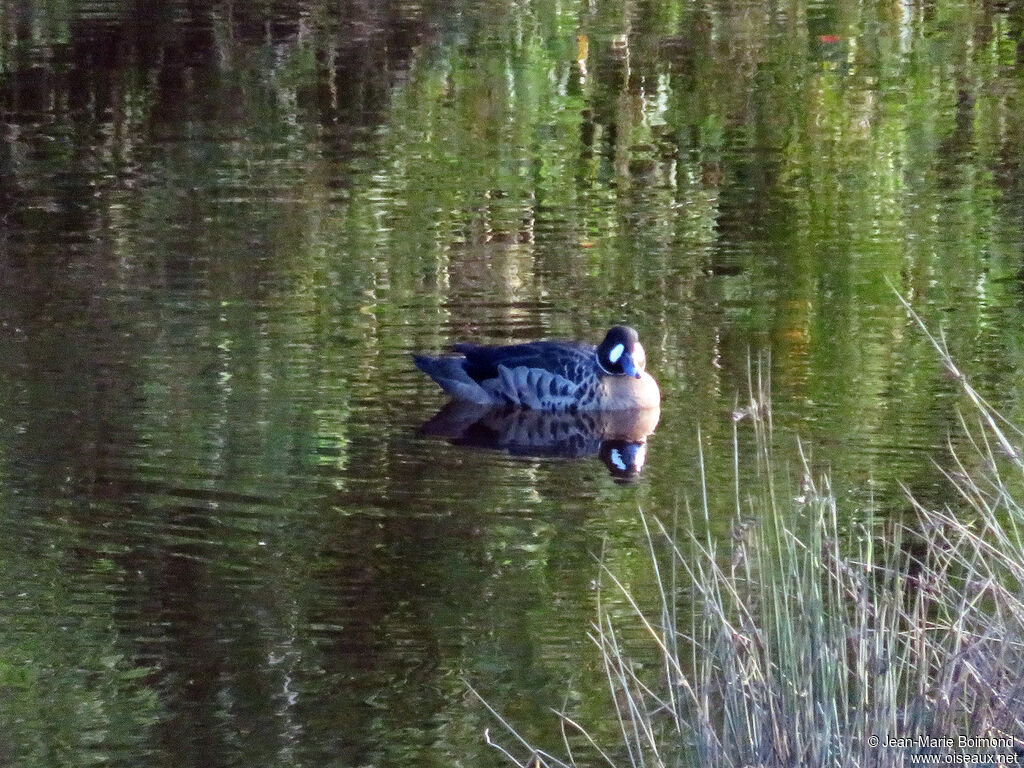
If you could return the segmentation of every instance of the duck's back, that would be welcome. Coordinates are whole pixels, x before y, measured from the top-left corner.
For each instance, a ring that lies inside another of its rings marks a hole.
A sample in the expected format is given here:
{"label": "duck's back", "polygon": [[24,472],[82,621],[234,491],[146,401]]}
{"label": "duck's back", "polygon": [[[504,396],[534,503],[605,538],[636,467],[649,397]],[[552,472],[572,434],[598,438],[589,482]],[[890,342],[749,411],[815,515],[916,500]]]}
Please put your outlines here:
{"label": "duck's back", "polygon": [[546,372],[561,377],[578,384],[589,376],[596,375],[596,358],[593,346],[573,342],[553,341],[544,341],[504,346],[477,345],[466,343],[456,344],[454,348],[465,357],[464,369],[471,378],[479,383],[500,377],[499,366],[512,370],[519,368]]}

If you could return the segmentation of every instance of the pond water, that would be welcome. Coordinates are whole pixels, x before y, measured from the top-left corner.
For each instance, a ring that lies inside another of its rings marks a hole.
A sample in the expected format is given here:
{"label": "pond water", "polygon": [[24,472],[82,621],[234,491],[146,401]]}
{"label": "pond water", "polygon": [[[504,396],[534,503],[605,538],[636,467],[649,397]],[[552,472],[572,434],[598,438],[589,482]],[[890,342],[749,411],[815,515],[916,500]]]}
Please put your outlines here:
{"label": "pond water", "polygon": [[[222,3],[0,0],[0,763],[23,766],[265,766],[504,765],[482,734],[496,722],[467,690],[470,683],[527,736],[553,748],[561,741],[551,709],[566,706],[614,743],[602,674],[587,632],[594,615],[597,554],[641,595],[650,578],[639,509],[664,520],[700,493],[699,452],[706,463],[714,535],[727,538],[731,516],[733,410],[746,399],[750,365],[770,374],[776,428],[811,445],[815,469],[830,471],[848,524],[881,521],[906,509],[901,482],[930,504],[948,499],[937,464],[958,424],[956,389],[892,290],[905,294],[987,397],[1018,421],[1024,420],[1023,8],[1017,3],[947,0],[895,2],[452,1]],[[571,459],[475,449],[420,432],[445,399],[409,358],[463,340],[498,343],[553,337],[596,341],[617,321],[637,327],[664,403],[639,476],[623,483],[597,455]]]}

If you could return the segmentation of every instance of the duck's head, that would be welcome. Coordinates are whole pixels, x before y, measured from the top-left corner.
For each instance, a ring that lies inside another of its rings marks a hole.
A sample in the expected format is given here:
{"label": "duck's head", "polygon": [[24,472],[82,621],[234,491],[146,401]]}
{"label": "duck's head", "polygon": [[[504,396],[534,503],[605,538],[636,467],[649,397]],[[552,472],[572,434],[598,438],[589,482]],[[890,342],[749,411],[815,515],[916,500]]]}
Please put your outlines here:
{"label": "duck's head", "polygon": [[641,379],[646,363],[645,351],[640,343],[636,330],[627,326],[615,326],[610,329],[597,349],[598,362],[604,372],[611,375],[626,375]]}

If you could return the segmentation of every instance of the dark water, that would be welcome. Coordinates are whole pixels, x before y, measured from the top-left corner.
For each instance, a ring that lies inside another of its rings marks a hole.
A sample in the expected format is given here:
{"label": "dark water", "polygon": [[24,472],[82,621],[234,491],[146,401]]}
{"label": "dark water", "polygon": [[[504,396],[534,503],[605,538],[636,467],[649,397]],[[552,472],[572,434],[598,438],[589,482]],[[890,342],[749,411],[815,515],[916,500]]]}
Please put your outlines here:
{"label": "dark water", "polygon": [[[595,553],[642,595],[649,578],[638,507],[663,520],[698,493],[698,426],[720,534],[732,514],[732,410],[745,396],[749,360],[768,359],[778,429],[813,445],[815,467],[831,470],[850,522],[886,518],[905,508],[899,481],[933,504],[948,497],[935,466],[957,421],[955,389],[889,286],[905,293],[988,397],[1021,421],[1024,330],[1021,50],[1024,8],[1017,2],[755,4],[741,2],[453,3],[73,3],[2,0],[0,21],[0,763],[21,766],[500,765],[482,735],[495,722],[467,692],[468,680],[528,736],[552,747],[560,741],[550,707],[567,707],[614,743],[599,665],[585,634],[594,613]],[[456,447],[417,432],[444,401],[407,356],[467,338],[496,343],[553,336],[595,340],[619,320],[637,326],[664,394],[663,413],[636,482],[620,484],[598,457],[558,461]]]}

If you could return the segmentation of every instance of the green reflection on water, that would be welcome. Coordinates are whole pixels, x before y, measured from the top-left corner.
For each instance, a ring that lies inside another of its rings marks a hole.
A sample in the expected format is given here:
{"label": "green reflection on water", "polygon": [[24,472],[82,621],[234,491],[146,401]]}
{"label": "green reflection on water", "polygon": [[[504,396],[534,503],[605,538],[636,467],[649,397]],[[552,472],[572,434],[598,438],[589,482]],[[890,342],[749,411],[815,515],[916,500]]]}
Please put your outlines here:
{"label": "green reflection on water", "polygon": [[[108,754],[126,764],[408,764],[498,761],[480,742],[487,715],[464,698],[463,674],[540,744],[558,743],[546,708],[568,701],[598,722],[600,679],[584,635],[592,614],[596,551],[633,584],[648,579],[635,505],[666,518],[695,490],[698,424],[720,518],[709,524],[726,536],[731,505],[731,416],[751,358],[769,352],[778,428],[805,436],[861,520],[901,512],[900,480],[934,504],[946,501],[932,463],[955,420],[953,389],[885,281],[909,294],[929,325],[946,329],[955,357],[1009,415],[1020,417],[1022,195],[1020,190],[1019,9],[951,1],[925,7],[845,2],[804,5],[642,3],[334,6],[317,2],[198,7],[159,2],[138,15],[117,5],[0,2],[0,95],[5,140],[0,147],[0,468],[7,582],[0,669],[9,681],[8,752],[29,765]],[[416,437],[441,399],[411,368],[406,353],[469,337],[496,342],[550,336],[596,339],[618,319],[639,327],[666,404],[640,484],[618,487],[597,462],[553,463],[477,454]],[[49,674],[72,693],[66,701],[40,682]]]}

